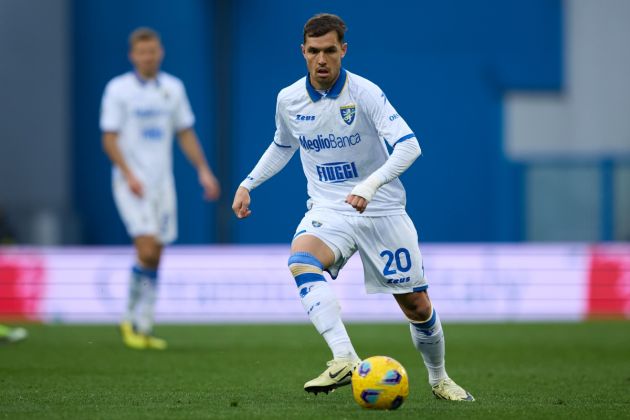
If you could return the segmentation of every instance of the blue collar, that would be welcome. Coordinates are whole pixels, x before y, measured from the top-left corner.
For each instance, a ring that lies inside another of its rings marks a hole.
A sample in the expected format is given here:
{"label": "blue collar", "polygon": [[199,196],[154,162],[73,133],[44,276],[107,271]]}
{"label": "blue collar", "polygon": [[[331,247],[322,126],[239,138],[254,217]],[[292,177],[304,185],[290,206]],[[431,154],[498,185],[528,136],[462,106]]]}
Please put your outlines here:
{"label": "blue collar", "polygon": [[[334,99],[338,98],[342,91],[346,83],[347,77],[347,73],[344,68],[341,68],[339,75],[337,79],[331,88],[330,88],[325,96]],[[319,100],[324,96],[313,87],[310,81],[310,76],[311,75],[307,74],[306,79],[306,88],[310,98],[313,102],[317,102]]]}
{"label": "blue collar", "polygon": [[160,82],[159,79],[160,73],[157,74],[155,78],[151,79],[145,79],[139,75],[141,74],[134,70],[133,73],[137,80],[143,87],[151,83],[153,83],[158,87],[160,86]]}

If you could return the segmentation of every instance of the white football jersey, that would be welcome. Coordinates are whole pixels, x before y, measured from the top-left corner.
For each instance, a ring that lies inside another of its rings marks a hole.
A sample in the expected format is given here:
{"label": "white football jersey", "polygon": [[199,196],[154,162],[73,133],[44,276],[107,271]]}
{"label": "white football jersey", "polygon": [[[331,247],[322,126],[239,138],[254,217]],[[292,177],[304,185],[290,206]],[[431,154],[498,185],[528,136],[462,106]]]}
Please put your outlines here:
{"label": "white football jersey", "polygon": [[[414,133],[396,111],[378,86],[366,79],[342,69],[337,80],[327,93],[323,94],[314,89],[307,76],[280,91],[277,102],[275,143],[279,148],[299,148],[304,172],[306,176],[309,199],[308,208],[318,207],[327,208],[358,215],[354,209],[344,201],[353,188],[384,164],[389,156],[385,140],[392,148],[398,143],[415,137]],[[397,178],[379,189],[363,214],[368,216],[403,214],[406,201],[405,190],[400,180]]]}
{"label": "white football jersey", "polygon": [[[161,71],[155,79],[147,81],[142,79],[134,72],[129,72],[112,79],[107,85],[102,99],[100,127],[103,132],[118,132],[118,145],[129,167],[145,186],[150,188],[173,177],[172,170],[172,144],[175,133],[193,126],[195,119],[190,106],[183,83],[177,78]],[[121,176],[118,168],[114,166],[114,177]]]}

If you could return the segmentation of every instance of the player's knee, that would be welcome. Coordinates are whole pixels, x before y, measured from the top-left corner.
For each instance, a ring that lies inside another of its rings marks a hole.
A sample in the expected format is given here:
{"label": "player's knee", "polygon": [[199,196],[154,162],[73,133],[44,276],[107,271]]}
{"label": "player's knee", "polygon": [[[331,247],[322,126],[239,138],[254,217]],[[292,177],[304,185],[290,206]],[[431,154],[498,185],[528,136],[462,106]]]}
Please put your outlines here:
{"label": "player's knee", "polygon": [[415,310],[414,313],[414,321],[424,321],[430,319],[433,313],[433,308],[432,306],[429,302],[428,305],[423,304],[418,306]]}
{"label": "player's knee", "polygon": [[143,267],[154,269],[158,267],[160,259],[160,254],[159,250],[152,249],[152,247],[142,247],[138,249],[138,258]]}
{"label": "player's knee", "polygon": [[406,314],[409,319],[415,322],[423,322],[431,318],[433,311],[433,307],[430,300],[428,298],[425,293],[416,293],[413,300],[410,301],[405,309]]}
{"label": "player's knee", "polygon": [[296,252],[291,255],[288,261],[289,270],[290,270],[295,280],[297,287],[310,282],[325,281],[323,274],[323,265],[319,260],[309,253],[305,252]]}

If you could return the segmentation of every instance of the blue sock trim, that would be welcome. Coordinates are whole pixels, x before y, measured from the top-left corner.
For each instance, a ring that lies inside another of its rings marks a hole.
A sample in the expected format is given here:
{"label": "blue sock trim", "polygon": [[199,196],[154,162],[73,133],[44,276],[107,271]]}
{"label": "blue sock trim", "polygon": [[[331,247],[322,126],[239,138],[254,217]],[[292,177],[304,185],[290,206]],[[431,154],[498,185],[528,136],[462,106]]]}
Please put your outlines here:
{"label": "blue sock trim", "polygon": [[288,264],[289,265],[296,263],[309,264],[319,268],[321,270],[323,270],[323,266],[321,262],[315,257],[311,254],[307,252],[296,252],[289,257]]}
{"label": "blue sock trim", "polygon": [[310,273],[306,273],[296,276],[295,279],[296,285],[298,288],[307,283],[314,282],[322,281],[326,281],[322,274]]}
{"label": "blue sock trim", "polygon": [[146,277],[152,280],[156,280],[157,278],[157,270],[145,268],[137,264],[133,266],[132,271],[134,274]]}
{"label": "blue sock trim", "polygon": [[432,312],[431,318],[427,321],[422,323],[414,322],[410,323],[418,330],[426,330],[432,328],[436,322],[437,316],[435,309],[433,309]]}

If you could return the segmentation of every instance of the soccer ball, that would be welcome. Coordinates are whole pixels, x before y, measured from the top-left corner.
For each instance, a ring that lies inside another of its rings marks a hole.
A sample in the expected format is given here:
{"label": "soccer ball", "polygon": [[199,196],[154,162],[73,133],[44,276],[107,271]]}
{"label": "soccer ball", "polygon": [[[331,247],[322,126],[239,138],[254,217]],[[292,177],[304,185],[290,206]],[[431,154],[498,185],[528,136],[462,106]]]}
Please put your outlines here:
{"label": "soccer ball", "polygon": [[399,408],[407,397],[409,390],[407,373],[404,367],[397,361],[387,356],[374,356],[363,360],[353,373],[351,381],[353,395],[355,400],[360,406],[370,409],[382,409],[393,410]]}

